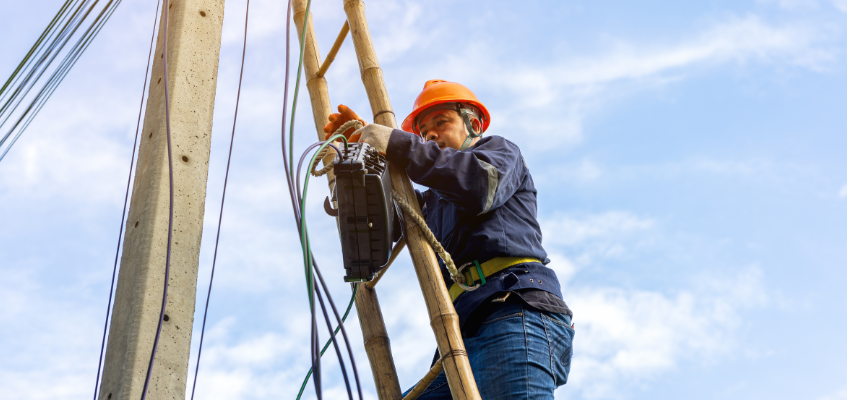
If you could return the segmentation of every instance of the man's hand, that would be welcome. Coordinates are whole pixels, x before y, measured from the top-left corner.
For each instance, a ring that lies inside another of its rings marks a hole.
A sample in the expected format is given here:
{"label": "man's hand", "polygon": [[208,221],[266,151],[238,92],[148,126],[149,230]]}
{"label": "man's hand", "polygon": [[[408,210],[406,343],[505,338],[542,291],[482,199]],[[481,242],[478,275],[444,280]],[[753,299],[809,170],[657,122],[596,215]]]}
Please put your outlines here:
{"label": "man's hand", "polygon": [[366,143],[370,145],[381,154],[385,155],[390,136],[393,130],[392,128],[377,124],[370,124],[352,133],[352,138],[356,138],[360,137],[358,141]]}
{"label": "man's hand", "polygon": [[[353,111],[345,105],[339,105],[338,108],[339,113],[333,113],[328,117],[329,121],[324,127],[325,139],[326,140],[335,133],[335,131],[341,127],[345,123],[352,120],[357,120],[361,121],[363,125],[367,125],[367,123]],[[351,138],[355,130],[356,129],[351,127],[342,134],[351,141],[356,141],[359,137]]]}

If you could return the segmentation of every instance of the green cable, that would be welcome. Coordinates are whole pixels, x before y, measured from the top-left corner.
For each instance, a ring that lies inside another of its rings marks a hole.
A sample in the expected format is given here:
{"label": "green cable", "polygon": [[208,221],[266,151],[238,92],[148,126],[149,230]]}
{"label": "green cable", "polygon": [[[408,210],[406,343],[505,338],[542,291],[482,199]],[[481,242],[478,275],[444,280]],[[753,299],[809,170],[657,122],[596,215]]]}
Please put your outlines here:
{"label": "green cable", "polygon": [[[303,26],[300,37],[300,51],[296,78],[295,91],[293,98],[289,132],[289,147],[290,151],[289,158],[289,179],[294,183],[293,154],[293,133],[297,99],[299,91],[300,80],[305,50],[304,44],[306,28],[308,24],[308,18],[311,4],[311,0],[308,0],[305,12]],[[310,259],[308,251],[310,249],[308,235],[301,205],[301,246],[304,253],[305,272],[307,281],[307,290],[310,308],[313,306],[312,277],[310,265]],[[307,172],[306,184],[306,188],[308,184],[308,174]],[[305,187],[304,189],[304,198],[305,194]]]}
{"label": "green cable", "polygon": [[[305,12],[303,24],[300,37],[300,50],[297,74],[296,77],[295,92],[293,97],[291,118],[289,132],[290,132],[289,139],[289,148],[293,150],[293,133],[296,107],[300,84],[300,78],[305,50],[304,46],[306,29],[308,25],[308,19],[310,11],[311,0],[308,0]],[[291,151],[289,155],[289,171],[293,171],[293,151]]]}
{"label": "green cable", "polygon": [[65,11],[71,2],[73,0],[66,0],[65,4],[60,9],[51,21],[50,23],[29,51],[22,60],[18,66],[13,72],[0,90],[0,96],[5,91],[14,78],[21,70],[36,50],[40,45],[48,33],[54,26],[59,18]]}
{"label": "green cable", "polygon": [[[345,322],[347,317],[353,306],[358,286],[357,284],[353,284],[353,293],[349,303],[345,312],[341,320],[342,325]],[[301,397],[304,391],[309,379],[314,371],[310,368],[302,384],[299,392],[296,399],[299,400]],[[320,353],[321,357],[328,348],[333,340],[331,337],[325,344],[323,348]],[[341,327],[341,324],[335,328],[333,337],[338,334]]]}
{"label": "green cable", "polygon": [[[327,139],[315,152],[308,165],[301,199],[300,210],[301,221],[300,228],[301,245],[304,256],[304,272],[306,276],[307,291],[310,309],[314,306],[314,293],[312,289],[314,282],[311,254],[311,248],[305,214],[305,205],[310,173],[318,155],[329,145],[338,138],[342,139],[346,149],[347,143],[347,138],[339,134]],[[300,50],[294,95],[292,102],[292,108],[289,129],[289,146],[290,152],[288,161],[291,181],[294,182],[293,153],[293,138],[295,115],[305,50],[305,37],[310,12],[311,0],[308,0],[305,12],[300,38]],[[354,302],[357,288],[354,284],[353,294],[341,322],[345,322]],[[326,343],[320,352],[321,358],[341,328],[340,323],[334,331],[333,335]],[[297,396],[299,400],[313,372],[310,367]]]}
{"label": "green cable", "polygon": [[320,145],[314,153],[310,161],[307,165],[307,172],[305,177],[303,193],[300,206],[301,222],[301,228],[300,232],[301,238],[301,244],[304,254],[305,271],[307,280],[307,288],[309,295],[310,309],[313,305],[313,298],[314,294],[312,290],[313,280],[312,264],[309,238],[305,213],[305,207],[310,175],[308,171],[311,171],[312,167],[317,160],[319,154],[336,139],[343,139],[346,148],[348,139],[341,134],[336,134]]}
{"label": "green cable", "polygon": [[[306,195],[307,197],[309,179],[311,174],[309,173],[317,160],[317,156],[328,146],[335,140],[340,139],[344,141],[345,149],[347,146],[347,138],[340,134],[336,134],[331,137],[316,149],[307,166],[307,170],[304,183],[300,207],[301,213],[301,227],[300,231],[301,239],[301,244],[304,254],[305,270],[307,282],[307,290],[310,309],[313,307],[314,299],[314,292],[312,288],[314,276],[312,265],[311,252],[305,213]],[[357,287],[354,284],[354,292],[341,323],[345,321],[354,301]],[[298,394],[297,399],[301,397],[309,378],[313,372],[311,367]],[[321,358],[340,328],[340,324],[335,330],[335,333],[326,343],[320,353]]]}
{"label": "green cable", "polygon": [[[35,105],[35,111],[28,116],[27,120],[0,156],[0,161],[2,161],[11,148],[29,125],[35,118],[77,61],[85,51],[118,7],[122,0],[118,0],[112,8],[108,9],[110,2],[103,11],[108,13],[101,21],[100,19],[103,15],[102,11],[92,25],[96,24],[93,33],[89,34],[91,27],[86,33],[74,46],[42,89],[27,109],[9,132],[10,133],[15,129],[33,108]],[[3,137],[0,142],[4,142],[7,137]],[[46,96],[42,97],[43,92],[47,92]],[[5,120],[0,125],[5,124]]]}

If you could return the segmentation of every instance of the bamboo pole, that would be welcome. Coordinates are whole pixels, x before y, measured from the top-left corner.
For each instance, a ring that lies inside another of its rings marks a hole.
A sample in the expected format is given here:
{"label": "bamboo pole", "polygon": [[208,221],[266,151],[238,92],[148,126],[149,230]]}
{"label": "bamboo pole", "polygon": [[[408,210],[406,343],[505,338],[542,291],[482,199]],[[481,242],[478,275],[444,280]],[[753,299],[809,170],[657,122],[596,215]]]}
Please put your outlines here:
{"label": "bamboo pole", "polygon": [[427,373],[406,396],[401,400],[416,400],[424,391],[435,379],[443,370],[443,366],[441,361],[439,358]]}
{"label": "bamboo pole", "polygon": [[[449,385],[454,399],[481,399],[478,391],[461,335],[458,316],[455,310],[438,266],[435,254],[418,227],[407,223],[404,232],[409,250],[423,293]],[[361,76],[371,105],[375,123],[395,128],[397,124],[389,99],[367,24],[365,15],[364,4],[361,0],[343,0],[360,68]],[[405,170],[393,164],[389,164],[393,189],[420,213],[415,193]],[[409,217],[404,215],[404,220],[409,221]]]}
{"label": "bamboo pole", "polygon": [[[368,288],[362,283],[357,283],[358,288],[355,300],[365,346],[370,363],[379,400],[400,400],[402,395],[391,352],[390,344],[376,293],[373,289]],[[332,111],[326,79],[318,73],[321,64],[320,54],[314,32],[311,15],[306,28],[304,63],[308,92],[309,91],[318,140],[324,140],[323,126],[328,122],[328,118]],[[294,17],[298,35],[302,33],[303,22],[306,9],[306,0],[293,0]],[[331,170],[327,175],[330,188],[334,187],[335,179],[334,174]],[[323,159],[325,165],[333,160],[334,152]]]}
{"label": "bamboo pole", "polygon": [[387,263],[377,275],[370,281],[365,284],[368,289],[373,289],[379,281],[387,272],[390,267],[406,246],[405,238],[401,237],[398,241],[394,246],[391,254]]}
{"label": "bamboo pole", "polygon": [[334,43],[323,62],[323,63],[315,76],[323,77],[331,64],[334,60],[349,31],[349,25],[346,20]]}

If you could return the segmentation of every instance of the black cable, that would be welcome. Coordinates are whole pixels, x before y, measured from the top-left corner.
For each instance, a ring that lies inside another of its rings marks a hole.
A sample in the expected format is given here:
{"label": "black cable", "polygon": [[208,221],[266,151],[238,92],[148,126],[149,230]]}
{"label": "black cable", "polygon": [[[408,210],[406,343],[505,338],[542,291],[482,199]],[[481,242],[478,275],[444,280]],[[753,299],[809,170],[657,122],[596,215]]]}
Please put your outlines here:
{"label": "black cable", "polygon": [[[361,386],[350,342],[342,319],[338,312],[333,300],[328,294],[327,298],[339,326],[347,348],[358,392],[360,400],[364,399],[363,398]],[[318,280],[326,293],[329,293],[329,291],[316,262],[314,260],[314,256],[312,257],[313,265]],[[335,336],[334,332],[331,328],[330,331],[334,341]],[[336,350],[338,352],[337,347]]]}
{"label": "black cable", "polygon": [[29,51],[24,57],[16,68],[4,84],[0,90],[0,96],[10,84],[15,76],[27,65],[30,58],[40,46],[40,45],[51,30],[70,4],[72,0],[66,0],[64,4],[57,13],[33,45]]}
{"label": "black cable", "polygon": [[[4,158],[14,144],[24,132],[35,118],[79,59],[105,24],[108,19],[114,12],[122,0],[118,0],[113,8],[108,11],[106,17],[101,20],[95,29],[94,33],[82,38],[68,54],[71,58],[66,57],[57,69],[51,76],[47,83],[40,91],[15,125],[6,135],[7,138],[20,123],[23,118],[27,116],[27,120],[23,123],[15,136],[0,156],[0,162]],[[29,112],[34,108],[35,111]],[[81,47],[78,46],[82,43]]]}
{"label": "black cable", "polygon": [[[100,1],[76,0],[66,0],[56,15],[0,90],[0,118],[4,119],[0,123],[0,127],[6,123],[27,95],[35,86],[68,42]],[[36,116],[78,59],[114,12],[122,0],[110,0],[60,64],[52,73],[49,79],[9,131],[0,138],[0,147],[4,144],[16,129],[20,127],[13,140],[8,144],[0,157],[0,162]],[[80,14],[81,10],[87,8],[85,14]]]}
{"label": "black cable", "polygon": [[[52,27],[56,28],[64,22],[64,26],[60,29],[52,30],[48,34],[47,40],[41,43],[39,47],[26,63],[22,69],[21,74],[16,75],[9,88],[18,86],[18,83],[22,76],[22,73],[28,70],[30,70],[30,73],[26,75],[29,76],[38,66],[52,50],[58,42],[58,38],[66,32],[66,28],[77,12],[69,13],[65,12],[60,18],[57,24]],[[35,63],[36,67],[31,71],[29,67]],[[42,53],[42,52],[46,47],[46,51]],[[67,18],[71,19],[65,22]],[[4,98],[0,95],[0,99]]]}
{"label": "black cable", "polygon": [[247,1],[245,16],[244,41],[239,79],[231,139],[223,189],[222,199],[213,258],[210,281],[204,312],[195,371],[190,399],[193,400],[195,392],[201,356],[209,304],[213,283],[218,248],[220,235],[225,198],[234,140],[238,109],[240,101],[240,97],[246,53],[247,33],[249,14],[249,0]]}
{"label": "black cable", "polygon": [[168,50],[168,23],[169,7],[163,7],[164,14],[163,19],[163,63],[164,93],[166,120],[166,125],[170,192],[169,203],[169,213],[168,236],[163,296],[159,320],[156,334],[152,350],[142,394],[140,399],[145,400],[148,389],[155,358],[158,343],[161,333],[164,318],[169,282],[169,273],[173,226],[173,220],[174,186],[172,156],[171,135],[169,109],[168,76],[167,68]]}
{"label": "black cable", "polygon": [[[291,12],[292,8],[292,1],[288,0],[286,26],[285,45],[286,43],[285,60],[285,76],[281,135],[281,146],[286,180],[294,212],[295,222],[298,227],[298,232],[300,232],[299,207],[294,190],[294,183],[292,179],[287,160],[288,159],[285,144],[286,140],[285,130],[287,115],[287,104],[289,88],[290,64],[290,26],[292,18]],[[312,316],[312,331],[310,339],[311,364],[316,377],[316,394],[320,400],[322,398],[319,387],[319,367],[317,364],[320,358],[319,349],[316,356],[314,313],[313,305],[309,308]],[[308,289],[311,294],[313,289],[311,284]]]}
{"label": "black cable", "polygon": [[[299,232],[301,228],[301,213],[299,207],[299,185],[294,184],[287,160],[288,156],[286,149],[285,124],[286,126],[287,101],[289,78],[290,58],[290,28],[292,4],[289,0],[287,11],[285,44],[286,42],[286,59],[284,98],[282,122],[281,146],[286,179],[288,187],[296,224]],[[349,354],[360,399],[362,398],[361,386],[356,367],[349,339],[343,326],[343,322],[338,313],[330,294],[327,289],[313,256],[312,254],[312,264],[323,287],[343,334]],[[320,377],[319,371],[315,367],[320,358],[320,352],[319,345],[316,341],[312,348],[312,364],[315,377],[316,391],[318,398],[321,398],[320,387]],[[314,320],[314,311],[312,311],[313,322]],[[340,153],[336,147],[336,151],[339,155]],[[334,335],[330,327],[331,333],[329,334]],[[314,334],[311,339],[314,341]],[[348,394],[352,395],[349,391],[348,386]],[[299,74],[297,78],[299,81]]]}
{"label": "black cable", "polygon": [[[59,75],[66,74],[69,66],[75,63],[81,53],[93,37],[91,34],[93,28],[97,33],[106,19],[100,19],[106,14],[111,15],[110,11],[113,12],[120,0],[115,4],[115,8],[109,8],[114,0],[110,0],[95,19],[65,56],[57,68],[51,75],[47,83],[36,96],[30,105],[20,118],[18,124],[29,111],[33,108],[33,104],[39,100],[47,88],[56,80]],[[58,50],[40,72],[38,76],[26,90],[13,108],[9,109],[9,114],[0,125],[5,124],[8,119],[41,77],[46,71],[48,67],[58,55]],[[80,25],[76,25],[67,37],[60,48],[64,46],[69,41]],[[84,20],[89,13],[93,10],[96,1],[83,17]],[[30,80],[27,78],[24,82],[24,84]]]}
{"label": "black cable", "polygon": [[144,101],[144,93],[146,89],[155,32],[156,23],[158,16],[159,1],[157,1],[156,11],[154,15],[153,33],[151,37],[150,47],[148,53],[148,61],[145,70],[145,74],[140,104],[134,143],[133,144],[131,159],[127,182],[127,185],[118,239],[108,302],[103,334],[98,362],[97,375],[95,381],[94,400],[97,399],[98,390],[104,350],[111,307],[111,302],[113,294],[119,254],[120,253],[121,241],[126,214],[126,210],[131,186],[132,170],[134,163],[135,153],[137,146],[140,124]]}
{"label": "black cable", "polygon": [[[7,101],[0,109],[0,116],[6,111],[8,106],[20,92],[23,87],[27,84],[34,73],[41,67],[41,71],[37,77],[26,91],[22,97],[26,95],[29,91],[46,71],[49,66],[58,55],[67,42],[69,41],[80,25],[75,22],[82,21],[90,14],[96,4],[97,0],[82,17],[82,19],[78,19],[78,13],[85,3],[81,3],[70,19],[60,32],[58,36],[39,60],[36,65],[25,78],[23,83],[13,92],[11,96]],[[44,61],[52,52],[53,55],[45,65]],[[53,51],[61,40],[62,42],[55,54]],[[73,23],[73,27],[69,32],[67,27]]]}
{"label": "black cable", "polygon": [[[311,254],[312,265],[317,276],[323,287],[340,327],[341,327],[353,369],[360,400],[362,397],[362,393],[359,379],[350,342],[343,325],[343,322],[337,311],[337,310],[315,260],[314,254]],[[296,188],[297,204],[299,205],[303,199],[302,195],[299,190],[300,186],[299,180],[305,158],[311,150],[325,143],[326,142],[318,142],[309,146],[304,152],[299,159],[296,171],[297,183]],[[335,347],[346,383],[346,370],[343,369],[343,362],[340,351],[336,345]],[[302,229],[302,217],[300,214],[303,210],[296,210],[298,216],[297,221],[298,225],[298,229]],[[329,323],[328,328],[332,337],[331,341],[335,341],[334,331]],[[335,149],[337,154],[341,154],[340,149],[330,142],[328,145]],[[352,400],[352,393],[348,386],[348,394]],[[325,307],[321,301],[324,314],[326,312]],[[306,170],[311,170],[312,166],[308,165]],[[320,349],[318,349],[318,357],[320,357]]]}
{"label": "black cable", "polygon": [[[42,88],[5,136],[0,141],[1,146],[26,117],[27,120],[0,157],[0,161],[4,158],[6,154],[28,126],[67,74],[76,62],[109,17],[113,13],[120,1],[117,2],[113,8],[109,9],[108,7],[114,0],[110,0],[92,24],[78,41],[66,55],[60,64],[50,77],[48,81]],[[21,97],[0,125],[5,124],[14,111],[46,70],[46,66]],[[108,14],[107,18],[101,19],[104,14]],[[34,109],[37,111],[30,113],[30,111]],[[94,34],[91,33],[94,27]],[[44,96],[45,91],[48,95]],[[54,56],[58,55],[58,51]],[[52,63],[53,59],[49,62]]]}

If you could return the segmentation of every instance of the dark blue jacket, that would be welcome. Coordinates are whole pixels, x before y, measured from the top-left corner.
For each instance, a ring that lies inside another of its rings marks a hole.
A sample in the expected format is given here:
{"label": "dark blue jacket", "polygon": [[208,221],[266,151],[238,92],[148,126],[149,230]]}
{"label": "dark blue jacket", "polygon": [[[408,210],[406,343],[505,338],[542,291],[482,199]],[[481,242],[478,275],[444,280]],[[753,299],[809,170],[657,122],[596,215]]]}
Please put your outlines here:
{"label": "dark blue jacket", "polygon": [[[545,266],[549,261],[542,245],[542,235],[537,218],[536,191],[531,175],[517,145],[499,136],[485,136],[469,149],[461,151],[450,148],[441,150],[435,142],[424,142],[414,134],[395,129],[391,135],[386,153],[388,160],[404,167],[412,181],[430,189],[418,195],[427,224],[442,245],[452,257],[457,267],[474,260],[482,263],[496,257],[532,257],[544,263],[527,263],[512,267],[495,276],[477,290],[461,294],[454,303],[462,325],[474,309],[494,293],[527,289],[541,289],[562,298],[559,282],[554,272]],[[449,287],[453,283],[443,262],[439,261],[445,282]]]}

